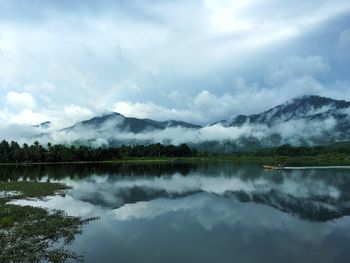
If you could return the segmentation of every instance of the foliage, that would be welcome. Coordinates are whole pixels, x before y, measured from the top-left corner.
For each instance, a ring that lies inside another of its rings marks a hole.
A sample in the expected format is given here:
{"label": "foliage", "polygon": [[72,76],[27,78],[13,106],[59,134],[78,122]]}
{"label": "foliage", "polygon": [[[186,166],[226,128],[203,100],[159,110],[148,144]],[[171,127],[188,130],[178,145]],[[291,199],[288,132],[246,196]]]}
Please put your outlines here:
{"label": "foliage", "polygon": [[0,144],[0,163],[13,163],[46,162],[73,162],[96,161],[101,161],[122,159],[134,157],[158,157],[185,157],[196,156],[197,151],[184,144],[177,146],[156,144],[127,146],[104,148],[100,147],[96,148],[81,145],[79,146],[51,145],[49,142],[46,147],[43,146],[37,141],[32,145],[23,144],[21,147],[17,142],[8,142],[4,140]]}
{"label": "foliage", "polygon": [[284,156],[288,157],[309,156],[342,155],[350,155],[350,145],[345,143],[343,144],[338,144],[323,146],[301,146],[297,147],[286,144],[278,147],[261,149],[245,154],[246,155],[261,157],[272,156]]}
{"label": "foliage", "polygon": [[65,249],[65,246],[74,240],[74,235],[82,232],[82,226],[94,219],[84,219],[68,216],[63,211],[48,211],[44,209],[28,206],[20,206],[6,203],[12,200],[33,197],[43,197],[68,188],[67,186],[60,184],[56,184],[32,182],[0,182],[0,192],[12,192],[17,194],[0,197],[0,262],[38,262],[43,260],[51,262],[63,262],[67,259],[79,259],[79,256],[72,252]]}
{"label": "foliage", "polygon": [[[214,157],[223,158],[232,157],[236,158],[245,157],[286,157],[290,158],[299,157],[322,157],[322,159],[328,159],[347,160],[350,155],[350,143],[337,143],[332,145],[318,146],[302,146],[296,147],[288,144],[277,147],[269,148],[262,148],[250,151],[238,151],[227,153],[216,153],[203,151],[199,151],[184,144],[176,146],[172,145],[153,144],[147,145],[135,145],[115,147],[100,147],[96,148],[82,145],[77,146],[55,145],[48,144],[44,147],[37,141],[30,145],[24,144],[21,146],[15,142],[2,141],[0,144],[0,163],[41,163],[46,162],[50,163],[63,162],[90,162],[128,160],[140,160],[140,161],[169,158],[187,158],[191,157],[196,158]],[[209,149],[212,146],[208,145]]]}

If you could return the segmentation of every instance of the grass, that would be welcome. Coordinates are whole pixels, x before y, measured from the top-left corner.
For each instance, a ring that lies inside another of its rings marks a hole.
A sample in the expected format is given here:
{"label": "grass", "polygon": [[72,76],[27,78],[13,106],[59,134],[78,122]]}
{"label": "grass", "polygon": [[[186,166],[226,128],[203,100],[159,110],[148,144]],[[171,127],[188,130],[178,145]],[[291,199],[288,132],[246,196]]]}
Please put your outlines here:
{"label": "grass", "polygon": [[0,197],[0,262],[38,262],[43,260],[51,262],[63,262],[70,258],[78,260],[81,258],[73,252],[65,249],[65,246],[73,241],[75,235],[81,233],[83,225],[94,219],[83,219],[66,215],[63,211],[50,211],[40,208],[28,206],[20,206],[6,203],[12,200],[28,198],[41,198],[50,195],[56,194],[68,189],[68,187],[62,184],[50,183],[28,182],[0,182],[0,192],[10,192],[18,194],[3,196]]}

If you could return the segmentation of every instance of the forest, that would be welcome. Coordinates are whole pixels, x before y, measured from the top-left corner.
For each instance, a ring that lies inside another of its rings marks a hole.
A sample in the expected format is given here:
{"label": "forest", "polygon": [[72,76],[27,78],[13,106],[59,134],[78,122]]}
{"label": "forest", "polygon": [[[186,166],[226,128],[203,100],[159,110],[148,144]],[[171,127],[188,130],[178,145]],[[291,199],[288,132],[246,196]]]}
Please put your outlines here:
{"label": "forest", "polygon": [[138,157],[160,158],[161,157],[189,157],[197,155],[197,151],[184,144],[178,146],[157,144],[114,147],[100,147],[96,148],[82,145],[76,146],[70,146],[58,144],[53,145],[49,143],[43,147],[37,140],[31,145],[26,144],[21,145],[16,142],[10,142],[3,140],[0,144],[0,163],[8,163],[53,162],[76,162],[99,161],[103,161],[123,159]]}
{"label": "forest", "polygon": [[278,147],[268,148],[264,148],[256,150],[251,152],[245,153],[239,153],[245,155],[257,157],[272,157],[276,156],[295,157],[308,156],[312,157],[313,156],[326,155],[339,154],[350,155],[350,142],[343,142],[341,143],[337,143],[329,145],[317,146],[298,146],[298,147],[287,144]]}
{"label": "forest", "polygon": [[186,144],[182,144],[177,146],[173,145],[154,144],[146,145],[123,145],[119,147],[95,147],[80,145],[76,146],[72,145],[53,144],[42,145],[37,141],[30,145],[25,143],[22,145],[16,142],[10,142],[3,140],[0,144],[0,163],[29,163],[52,162],[91,162],[121,160],[139,158],[172,158],[195,157],[235,158],[246,157],[277,157],[281,156],[288,157],[299,157],[308,156],[313,157],[323,155],[334,155],[339,154],[348,156],[350,153],[350,143],[337,143],[332,145],[320,146],[302,146],[296,147],[288,144],[277,147],[259,149],[254,151],[238,152],[234,152],[225,154],[219,153],[202,152],[190,147]]}

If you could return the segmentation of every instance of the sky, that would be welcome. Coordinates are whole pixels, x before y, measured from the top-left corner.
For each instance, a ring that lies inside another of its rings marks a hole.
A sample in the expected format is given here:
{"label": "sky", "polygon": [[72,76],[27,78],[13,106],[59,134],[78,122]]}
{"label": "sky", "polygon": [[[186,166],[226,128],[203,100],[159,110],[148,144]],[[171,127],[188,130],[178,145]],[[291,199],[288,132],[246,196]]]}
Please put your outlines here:
{"label": "sky", "polygon": [[0,125],[31,125],[50,120],[56,127],[61,128],[109,111],[115,111],[128,116],[158,120],[177,119],[204,125],[241,114],[258,113],[298,96],[314,94],[339,99],[350,100],[350,0],[296,0],[292,1],[260,0],[180,0],[176,1],[160,0],[79,1],[63,0],[0,0]]}

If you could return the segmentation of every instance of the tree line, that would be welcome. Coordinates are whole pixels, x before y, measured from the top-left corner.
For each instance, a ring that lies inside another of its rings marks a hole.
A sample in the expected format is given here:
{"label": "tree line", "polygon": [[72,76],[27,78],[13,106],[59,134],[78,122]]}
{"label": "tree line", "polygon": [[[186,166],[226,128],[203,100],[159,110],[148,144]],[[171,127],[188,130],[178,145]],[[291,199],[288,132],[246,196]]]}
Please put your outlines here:
{"label": "tree line", "polygon": [[38,162],[68,162],[91,161],[102,161],[123,159],[137,157],[148,157],[152,158],[171,157],[189,157],[197,155],[197,151],[184,144],[176,146],[172,145],[153,144],[147,145],[140,145],[113,147],[100,147],[96,148],[82,145],[76,146],[70,146],[59,144],[53,144],[49,143],[44,146],[37,141],[30,145],[26,144],[21,145],[14,141],[10,142],[3,140],[0,144],[0,163],[15,163]]}
{"label": "tree line", "polygon": [[350,143],[343,143],[339,144],[320,146],[293,146],[288,144],[282,145],[278,147],[268,148],[259,149],[245,154],[246,155],[260,157],[264,157],[283,156],[288,157],[309,156],[328,155],[337,154],[341,154],[350,155]]}
{"label": "tree line", "polygon": [[119,160],[131,158],[156,158],[169,157],[173,158],[182,157],[237,157],[244,156],[265,157],[284,156],[288,157],[307,156],[330,155],[337,154],[350,155],[350,143],[346,143],[324,146],[302,146],[296,147],[288,144],[277,147],[269,148],[264,148],[248,152],[234,152],[227,154],[214,153],[199,151],[184,144],[176,146],[172,145],[153,144],[147,145],[135,145],[127,146],[123,145],[119,147],[94,147],[82,145],[76,146],[72,145],[70,146],[59,144],[53,144],[49,143],[44,146],[37,141],[30,145],[26,144],[20,145],[15,141],[9,142],[4,140],[0,142],[0,163],[19,163],[42,162],[75,162],[98,161]]}

